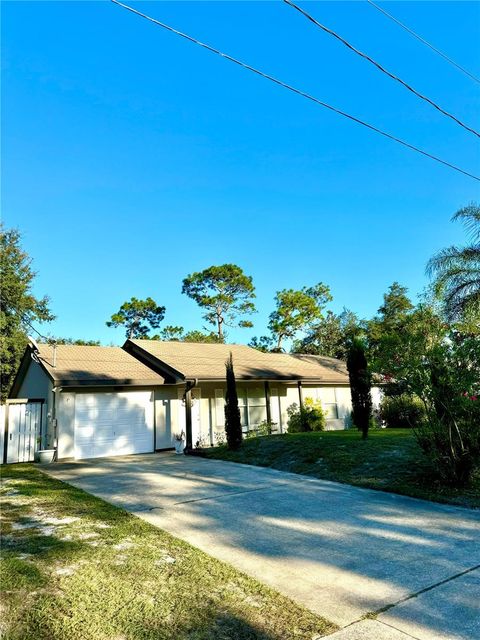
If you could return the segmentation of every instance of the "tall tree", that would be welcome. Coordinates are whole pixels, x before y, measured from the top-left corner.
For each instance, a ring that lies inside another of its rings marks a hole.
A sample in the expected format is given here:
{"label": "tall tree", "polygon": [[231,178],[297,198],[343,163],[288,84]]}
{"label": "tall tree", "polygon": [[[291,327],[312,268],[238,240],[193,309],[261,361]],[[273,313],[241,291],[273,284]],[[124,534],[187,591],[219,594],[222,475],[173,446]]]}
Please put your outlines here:
{"label": "tall tree", "polygon": [[383,303],[379,308],[376,316],[367,323],[369,355],[372,363],[373,370],[380,371],[385,368],[385,361],[386,345],[396,341],[401,333],[407,330],[409,317],[413,310],[414,306],[408,296],[408,289],[397,282],[394,282],[383,296]]}
{"label": "tall tree", "polygon": [[158,328],[165,315],[165,306],[160,306],[150,297],[142,300],[132,297],[130,301],[125,302],[120,308],[118,312],[112,315],[110,321],[105,322],[108,327],[113,327],[124,326],[126,331],[126,338],[143,338],[148,336],[149,331],[153,328]]}
{"label": "tall tree", "polygon": [[476,203],[471,203],[470,205],[457,211],[452,218],[453,221],[461,221],[466,228],[471,243],[463,248],[453,245],[442,250],[432,257],[427,266],[427,273],[434,278],[434,285],[437,295],[443,299],[446,315],[449,320],[460,320],[469,309],[480,310],[480,206]]}
{"label": "tall tree", "polygon": [[321,283],[311,287],[304,287],[300,290],[286,289],[277,292],[275,299],[276,309],[270,314],[268,327],[276,341],[275,351],[281,351],[284,339],[294,339],[300,331],[304,331],[316,321],[322,317],[322,311],[326,303],[332,300],[329,287]]}
{"label": "tall tree", "polygon": [[324,317],[314,324],[303,339],[295,341],[293,345],[292,351],[298,353],[302,353],[325,356],[345,360],[347,355],[348,346],[353,337],[360,334],[364,329],[364,324],[354,312],[345,309],[342,313],[336,314],[329,310]]}
{"label": "tall tree", "polygon": [[251,322],[246,320],[238,320],[239,316],[248,315],[256,311],[254,304],[255,292],[252,277],[246,275],[241,268],[233,264],[226,264],[218,266],[212,266],[200,272],[195,272],[187,276],[183,281],[182,292],[192,299],[205,311],[203,318],[209,323],[215,327],[220,341],[224,342],[224,326],[230,326],[249,327],[253,326]]}
{"label": "tall tree", "polygon": [[226,382],[225,417],[225,429],[228,447],[230,450],[236,450],[240,448],[242,441],[242,431],[240,413],[238,402],[238,396],[236,386],[232,352],[225,364],[226,368]]}
{"label": "tall tree", "polygon": [[368,369],[368,365],[365,353],[365,346],[362,339],[356,337],[351,342],[347,356],[347,366],[349,374],[352,404],[352,416],[354,425],[362,432],[362,439],[368,438],[368,432],[372,410],[371,387],[371,375]]}
{"label": "tall tree", "polygon": [[2,401],[6,398],[27,342],[27,335],[32,331],[32,322],[48,322],[54,318],[49,309],[49,301],[47,297],[37,298],[32,294],[32,287],[36,274],[32,269],[32,260],[22,248],[20,233],[16,229],[6,230],[1,226],[0,231],[0,269],[1,287],[0,320],[1,393]]}

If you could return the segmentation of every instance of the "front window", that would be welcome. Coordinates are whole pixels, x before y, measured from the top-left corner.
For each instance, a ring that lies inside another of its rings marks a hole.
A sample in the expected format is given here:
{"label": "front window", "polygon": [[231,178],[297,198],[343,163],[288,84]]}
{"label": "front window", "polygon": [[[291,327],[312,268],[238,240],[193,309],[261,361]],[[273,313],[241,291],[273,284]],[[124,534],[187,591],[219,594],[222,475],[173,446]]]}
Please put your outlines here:
{"label": "front window", "polygon": [[322,407],[326,415],[326,419],[337,419],[338,417],[337,405],[336,398],[335,389],[326,387],[322,389],[323,400],[322,403]]}
{"label": "front window", "polygon": [[266,398],[264,387],[248,387],[238,389],[238,397],[241,420],[243,431],[246,432],[255,428],[261,423],[267,420]]}

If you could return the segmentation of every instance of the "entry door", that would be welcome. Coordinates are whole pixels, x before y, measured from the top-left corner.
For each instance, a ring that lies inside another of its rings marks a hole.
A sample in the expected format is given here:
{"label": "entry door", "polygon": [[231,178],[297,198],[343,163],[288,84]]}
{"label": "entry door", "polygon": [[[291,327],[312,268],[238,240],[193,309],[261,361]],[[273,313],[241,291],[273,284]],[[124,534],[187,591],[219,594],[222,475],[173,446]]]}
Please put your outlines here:
{"label": "entry door", "polygon": [[[166,390],[160,389],[155,392],[156,418],[156,449],[165,449],[172,448],[174,444],[172,428],[172,409],[177,404],[177,400],[171,397],[171,390]],[[173,420],[175,420],[175,416],[173,416]]]}
{"label": "entry door", "polygon": [[37,439],[41,434],[42,406],[41,402],[8,403],[8,426],[7,463],[25,462],[30,462],[34,460],[34,456],[37,445]]}
{"label": "entry door", "polygon": [[[200,409],[201,401],[201,392],[200,388],[196,387],[191,390],[192,405],[191,409],[192,419],[192,443],[194,447],[201,436]],[[185,389],[184,388],[178,389],[178,417],[179,431],[183,430],[186,435],[186,412],[184,396]]]}

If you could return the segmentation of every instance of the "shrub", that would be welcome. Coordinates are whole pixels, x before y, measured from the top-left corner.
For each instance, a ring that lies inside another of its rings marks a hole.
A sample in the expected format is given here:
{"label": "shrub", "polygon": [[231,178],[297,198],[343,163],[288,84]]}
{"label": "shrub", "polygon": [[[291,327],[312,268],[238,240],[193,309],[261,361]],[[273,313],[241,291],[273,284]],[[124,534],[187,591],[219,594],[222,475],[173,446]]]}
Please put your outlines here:
{"label": "shrub", "polygon": [[368,431],[372,414],[371,381],[371,375],[368,369],[368,365],[365,353],[366,347],[362,339],[358,337],[354,337],[350,343],[347,355],[347,366],[349,377],[352,403],[353,421],[356,427],[362,431],[362,438],[366,439],[368,436]]}
{"label": "shrub", "polygon": [[231,352],[229,358],[225,364],[226,368],[226,395],[224,411],[225,411],[225,430],[228,448],[232,450],[240,449],[242,441],[242,431],[240,413],[238,402],[238,398],[234,370],[232,353]]}
{"label": "shrub", "polygon": [[288,422],[288,433],[293,433],[317,431],[324,431],[326,424],[326,419],[325,414],[322,409],[320,401],[315,401],[307,397],[302,408],[295,403],[288,407],[287,412],[289,417]]}
{"label": "shrub", "polygon": [[427,415],[425,422],[415,431],[419,444],[432,463],[432,469],[444,484],[456,487],[466,486],[476,470],[480,469],[480,338],[474,337],[437,345],[431,352],[427,368],[429,382],[428,393],[426,397]]}
{"label": "shrub", "polygon": [[253,438],[261,436],[266,436],[270,435],[277,430],[277,423],[271,421],[265,420],[260,423],[254,427],[248,430],[244,435],[245,439]]}
{"label": "shrub", "polygon": [[381,402],[379,412],[379,419],[383,422],[390,428],[399,428],[420,426],[425,419],[426,415],[425,407],[419,398],[409,394],[404,393],[394,396],[385,396]]}

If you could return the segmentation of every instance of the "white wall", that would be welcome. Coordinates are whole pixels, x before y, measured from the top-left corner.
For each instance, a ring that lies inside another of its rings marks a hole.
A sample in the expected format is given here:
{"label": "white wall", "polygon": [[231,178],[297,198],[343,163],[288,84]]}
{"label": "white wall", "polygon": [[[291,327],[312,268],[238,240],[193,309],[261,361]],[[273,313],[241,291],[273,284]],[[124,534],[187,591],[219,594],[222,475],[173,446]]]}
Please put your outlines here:
{"label": "white wall", "polygon": [[75,406],[76,393],[72,392],[59,392],[57,395],[57,405],[56,409],[57,419],[57,425],[58,447],[57,455],[58,459],[74,457],[75,453],[74,442]]}
{"label": "white wall", "polygon": [[[304,400],[309,397],[313,400],[319,400],[325,408],[328,404],[335,403],[337,407],[337,418],[327,418],[326,431],[348,429],[350,426],[350,413],[352,409],[352,402],[350,394],[350,387],[346,386],[322,385],[314,385],[302,384],[302,393]],[[282,414],[283,430],[287,431],[287,422],[288,418],[287,409],[294,403],[299,404],[298,386],[289,386],[281,400],[282,404]]]}
{"label": "white wall", "polygon": [[372,387],[371,390],[372,403],[374,408],[378,410],[380,404],[383,397],[383,392],[382,388],[378,387]]}

